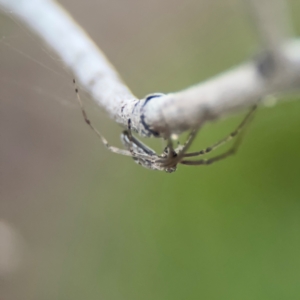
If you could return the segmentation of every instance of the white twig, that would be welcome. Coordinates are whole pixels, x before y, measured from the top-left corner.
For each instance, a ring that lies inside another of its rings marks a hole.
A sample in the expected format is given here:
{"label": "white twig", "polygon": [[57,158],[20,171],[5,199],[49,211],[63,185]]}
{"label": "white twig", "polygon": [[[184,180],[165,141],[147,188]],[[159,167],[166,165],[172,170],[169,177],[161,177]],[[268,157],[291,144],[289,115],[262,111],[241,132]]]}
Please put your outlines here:
{"label": "white twig", "polygon": [[171,133],[178,133],[202,124],[207,121],[247,108],[269,94],[279,93],[300,87],[300,40],[287,40],[285,19],[280,6],[283,2],[271,0],[247,0],[252,6],[253,14],[264,52],[253,61],[226,72],[207,81],[179,92],[159,97],[138,100],[121,80],[102,52],[98,49],[88,36],[58,4],[50,0],[0,0],[0,5],[5,11],[9,10],[20,19],[34,32],[49,45],[73,72],[75,76],[98,104],[104,107],[113,119],[120,124],[126,127],[129,119],[131,119],[132,128],[144,136],[167,136]]}
{"label": "white twig", "polygon": [[286,42],[287,38],[291,35],[291,26],[287,11],[286,2],[282,0],[244,0],[247,6],[247,10],[249,14],[252,19],[252,24],[256,31],[257,35],[264,50],[273,53],[280,50],[280,45]]}

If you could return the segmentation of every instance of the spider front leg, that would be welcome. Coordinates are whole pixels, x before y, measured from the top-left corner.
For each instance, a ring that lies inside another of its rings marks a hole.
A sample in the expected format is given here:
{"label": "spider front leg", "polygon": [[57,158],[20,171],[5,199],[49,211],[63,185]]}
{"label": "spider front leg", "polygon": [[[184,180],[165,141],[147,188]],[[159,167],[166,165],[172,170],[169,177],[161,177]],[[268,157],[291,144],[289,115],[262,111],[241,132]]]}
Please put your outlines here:
{"label": "spider front leg", "polygon": [[121,138],[124,145],[132,154],[132,156],[143,158],[148,158],[151,156],[156,154],[155,151],[150,148],[143,143],[138,139],[132,135],[131,126],[131,119],[128,119],[128,129],[123,132],[122,135],[123,137]]}
{"label": "spider front leg", "polygon": [[117,154],[128,156],[132,156],[131,152],[127,150],[116,148],[118,147],[111,146],[101,133],[95,128],[89,119],[83,105],[83,103],[80,97],[78,88],[77,87],[75,79],[73,79],[73,82],[75,87],[75,91],[79,105],[80,105],[81,110],[84,120],[88,125],[97,135],[100,139],[106,148],[110,151]]}
{"label": "spider front leg", "polygon": [[[133,157],[135,153],[134,150],[134,142],[131,129],[131,120],[129,117],[127,124],[127,131],[124,131],[121,136],[121,139],[124,144],[125,141],[125,145],[127,149],[128,148],[132,155]],[[124,134],[127,138],[128,140],[127,143],[124,139]]]}

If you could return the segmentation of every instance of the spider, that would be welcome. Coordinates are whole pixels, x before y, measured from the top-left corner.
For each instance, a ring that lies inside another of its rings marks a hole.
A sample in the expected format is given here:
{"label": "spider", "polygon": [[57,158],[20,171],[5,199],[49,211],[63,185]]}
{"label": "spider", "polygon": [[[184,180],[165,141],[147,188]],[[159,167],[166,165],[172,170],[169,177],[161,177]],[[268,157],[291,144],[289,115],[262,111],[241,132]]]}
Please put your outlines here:
{"label": "spider", "polygon": [[[186,141],[183,145],[179,145],[174,150],[172,140],[168,137],[168,142],[162,154],[160,155],[132,135],[131,128],[131,119],[128,120],[128,128],[121,133],[121,141],[126,149],[122,149],[109,145],[108,141],[102,135],[92,124],[87,115],[80,97],[78,89],[74,78],[73,81],[78,102],[80,106],[84,120],[94,132],[95,132],[107,149],[114,153],[132,157],[135,162],[144,167],[153,170],[164,171],[168,173],[172,173],[176,171],[178,163],[179,164],[194,166],[203,165],[208,165],[226,158],[236,152],[241,141],[242,135],[239,135],[231,148],[222,154],[206,159],[190,160],[186,158],[205,155],[215,150],[237,136],[245,127],[249,122],[255,111],[257,106],[253,106],[243,120],[234,131],[216,143],[211,146],[196,152],[187,152],[198,132],[198,128],[192,129]],[[155,97],[161,96],[163,94],[151,94],[146,97],[146,100]]]}

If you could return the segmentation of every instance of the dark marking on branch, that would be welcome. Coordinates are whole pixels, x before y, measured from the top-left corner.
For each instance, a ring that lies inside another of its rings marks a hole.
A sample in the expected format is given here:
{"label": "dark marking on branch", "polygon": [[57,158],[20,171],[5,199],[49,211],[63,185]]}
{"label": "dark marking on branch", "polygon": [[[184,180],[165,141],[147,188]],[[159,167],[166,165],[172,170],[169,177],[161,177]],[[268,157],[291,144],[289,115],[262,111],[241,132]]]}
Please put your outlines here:
{"label": "dark marking on branch", "polygon": [[134,114],[135,110],[139,103],[139,101],[137,101],[134,106],[132,113]]}
{"label": "dark marking on branch", "polygon": [[149,131],[153,136],[158,137],[159,137],[159,132],[157,132],[153,130],[151,130],[151,129],[147,123],[146,123],[144,114],[142,114],[141,117],[141,123],[148,132],[146,135],[147,136],[149,136]]}
{"label": "dark marking on branch", "polygon": [[271,53],[266,52],[261,54],[256,58],[256,63],[258,74],[265,78],[268,78],[272,76],[276,69],[276,61]]}

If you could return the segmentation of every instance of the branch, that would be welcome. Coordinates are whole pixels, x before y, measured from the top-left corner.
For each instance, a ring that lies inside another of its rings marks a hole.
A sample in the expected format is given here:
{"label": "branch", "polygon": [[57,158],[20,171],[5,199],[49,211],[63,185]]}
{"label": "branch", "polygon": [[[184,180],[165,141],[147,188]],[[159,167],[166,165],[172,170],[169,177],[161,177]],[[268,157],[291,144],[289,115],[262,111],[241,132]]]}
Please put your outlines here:
{"label": "branch", "polygon": [[145,99],[138,100],[121,80],[102,52],[95,45],[88,36],[63,9],[57,3],[50,0],[0,0],[0,5],[5,10],[11,11],[20,19],[34,32],[49,45],[73,72],[80,83],[90,94],[97,104],[103,107],[116,122],[126,127],[130,118],[131,120],[132,128],[143,136],[161,136],[166,137],[173,133],[179,133],[203,124],[207,121],[233,113],[249,107],[268,95],[285,92],[300,86],[300,40],[287,40],[287,33],[284,14],[281,8],[282,0],[246,0],[251,5],[253,17],[260,36],[263,52],[252,61],[224,73],[209,80],[179,92],[158,97],[149,97]]}
{"label": "branch", "polygon": [[280,46],[286,42],[287,38],[291,35],[292,27],[289,21],[286,4],[286,2],[282,0],[244,0],[247,6],[247,10],[251,18],[252,23],[260,40],[260,43],[264,50],[269,52],[273,54],[273,55],[280,54]]}

